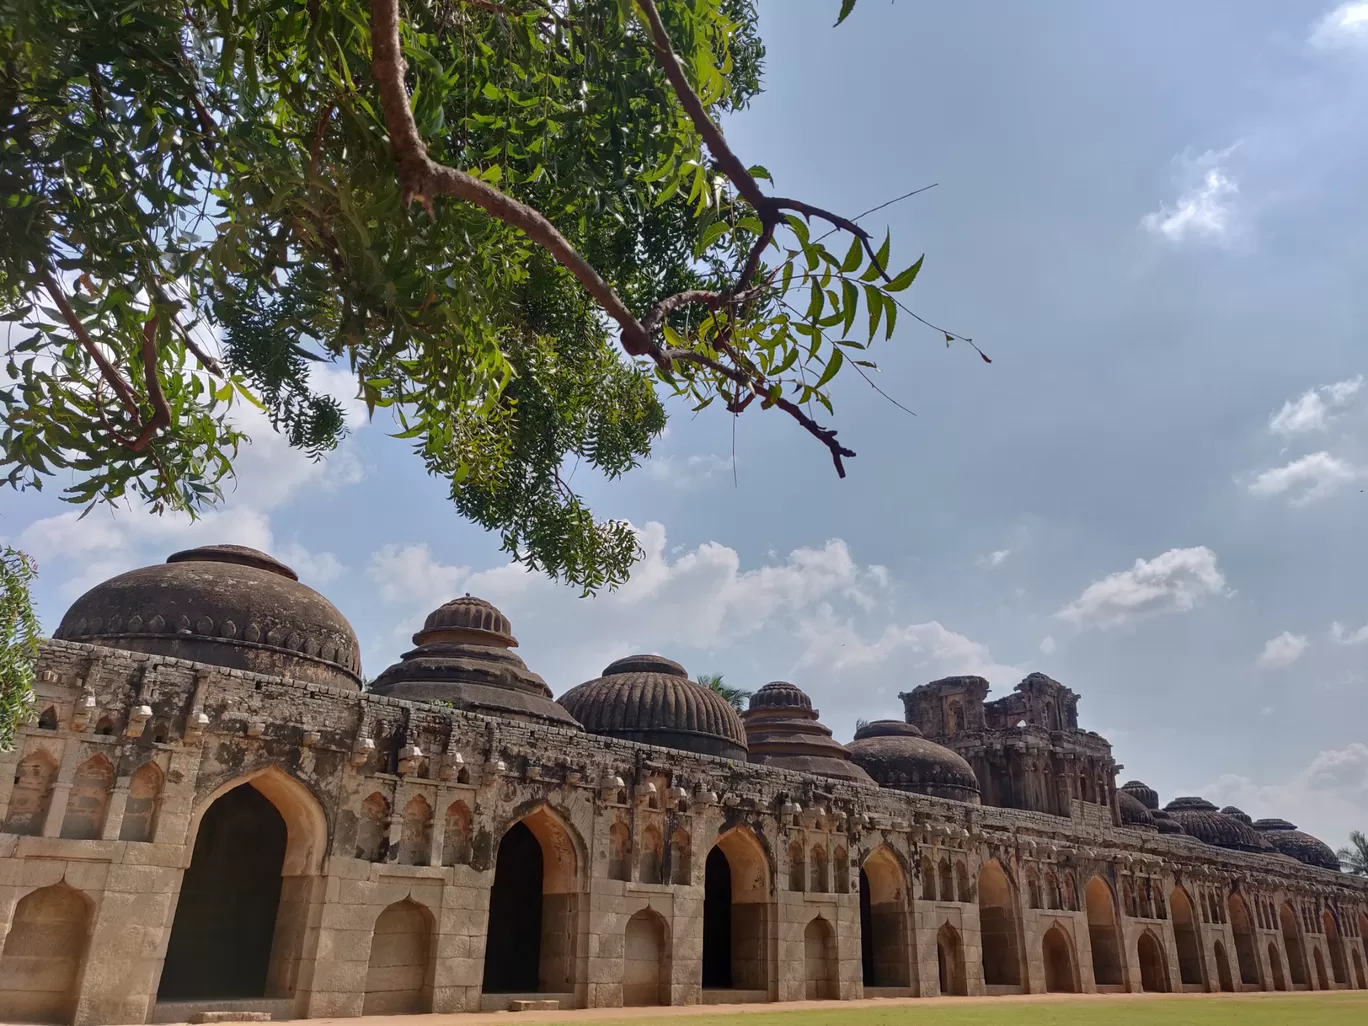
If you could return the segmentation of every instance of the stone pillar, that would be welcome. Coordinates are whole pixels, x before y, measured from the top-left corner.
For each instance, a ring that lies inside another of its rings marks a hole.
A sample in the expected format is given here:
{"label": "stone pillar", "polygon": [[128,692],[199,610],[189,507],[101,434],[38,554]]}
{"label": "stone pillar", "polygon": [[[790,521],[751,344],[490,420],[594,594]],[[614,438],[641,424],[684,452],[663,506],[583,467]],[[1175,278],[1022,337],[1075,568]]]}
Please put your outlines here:
{"label": "stone pillar", "polygon": [[70,793],[73,783],[79,747],[76,743],[66,743],[42,832],[42,836],[58,838],[64,820]]}
{"label": "stone pillar", "polygon": [[107,841],[118,840],[129,794],[131,776],[123,775],[117,777],[111,793],[102,835],[102,839]]}

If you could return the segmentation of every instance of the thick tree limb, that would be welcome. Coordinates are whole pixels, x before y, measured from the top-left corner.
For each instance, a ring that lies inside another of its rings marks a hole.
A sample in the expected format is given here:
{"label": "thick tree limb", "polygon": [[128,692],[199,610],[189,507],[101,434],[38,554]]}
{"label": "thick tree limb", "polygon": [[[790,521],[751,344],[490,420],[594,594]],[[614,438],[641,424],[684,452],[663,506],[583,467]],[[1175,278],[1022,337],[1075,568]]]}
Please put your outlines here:
{"label": "thick tree limb", "polygon": [[42,279],[43,285],[51,296],[63,318],[84,349],[99,369],[102,377],[111,387],[128,413],[135,418],[140,419],[137,399],[131,388],[89,335],[52,273],[44,272]]}
{"label": "thick tree limb", "polygon": [[153,408],[153,416],[144,425],[139,434],[128,447],[135,452],[143,451],[159,431],[170,424],[171,416],[162,391],[157,371],[157,351],[156,340],[160,316],[155,311],[144,326],[141,353],[145,382],[149,400]]}

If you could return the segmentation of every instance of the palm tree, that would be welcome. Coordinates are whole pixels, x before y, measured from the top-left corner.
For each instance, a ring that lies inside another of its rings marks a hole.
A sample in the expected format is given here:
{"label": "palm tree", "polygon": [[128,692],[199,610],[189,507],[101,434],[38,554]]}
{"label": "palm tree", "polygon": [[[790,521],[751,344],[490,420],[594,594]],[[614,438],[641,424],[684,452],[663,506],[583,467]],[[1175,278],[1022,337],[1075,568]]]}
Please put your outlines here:
{"label": "palm tree", "polygon": [[745,710],[746,703],[752,693],[751,691],[725,685],[722,674],[701,674],[696,678],[699,684],[716,692],[736,710],[740,712]]}
{"label": "palm tree", "polygon": [[1349,838],[1350,844],[1338,850],[1337,854],[1346,872],[1360,876],[1368,876],[1368,840],[1363,831],[1354,830],[1350,832]]}

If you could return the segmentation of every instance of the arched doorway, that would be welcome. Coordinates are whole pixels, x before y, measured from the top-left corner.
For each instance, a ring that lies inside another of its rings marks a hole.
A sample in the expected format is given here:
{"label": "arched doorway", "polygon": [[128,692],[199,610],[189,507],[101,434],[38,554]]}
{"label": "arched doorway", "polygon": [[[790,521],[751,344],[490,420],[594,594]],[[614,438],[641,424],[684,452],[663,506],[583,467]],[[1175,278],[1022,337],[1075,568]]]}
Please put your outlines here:
{"label": "arched doorway", "polygon": [[1313,956],[1318,989],[1322,990],[1326,990],[1330,989],[1329,982],[1327,975],[1325,961],[1320,948],[1318,946],[1313,948]]}
{"label": "arched doorway", "polygon": [[865,861],[859,877],[860,890],[861,946],[863,980],[865,987],[888,988],[904,988],[910,986],[910,962],[907,940],[907,894],[905,874],[897,857],[885,846],[879,846]]}
{"label": "arched doorway", "polygon": [[1307,966],[1301,936],[1300,928],[1295,911],[1290,902],[1284,902],[1279,911],[1279,922],[1287,955],[1289,974],[1293,986],[1308,986]]}
{"label": "arched doorway", "polygon": [[1254,986],[1260,985],[1260,979],[1254,929],[1247,907],[1240,895],[1232,893],[1227,900],[1229,918],[1233,935],[1241,985]]}
{"label": "arched doorway", "polygon": [[1164,993],[1169,991],[1168,963],[1162,946],[1152,932],[1147,930],[1140,935],[1137,944],[1137,952],[1141,975],[1141,987],[1144,992]]}
{"label": "arched doorway", "polygon": [[1283,971],[1282,960],[1276,944],[1271,941],[1268,946],[1268,953],[1274,987],[1274,991],[1285,991],[1287,987]]}
{"label": "arched doorway", "polygon": [[1341,986],[1347,986],[1349,982],[1343,944],[1339,931],[1337,922],[1331,912],[1327,910],[1323,914],[1323,930],[1329,954],[1331,971],[1335,983]]}
{"label": "arched doorway", "polygon": [[768,992],[769,871],[765,854],[759,843],[745,827],[735,827],[722,836],[708,854],[705,866],[704,932],[702,968],[704,988]]}
{"label": "arched doorway", "polygon": [[86,952],[90,923],[90,902],[78,891],[63,882],[30,892],[17,903],[0,958],[0,1021],[15,1021],[70,1024],[75,1009],[81,968]]}
{"label": "arched doorway", "polygon": [[949,924],[942,925],[937,935],[937,953],[940,993],[945,996],[967,996],[967,979],[963,946],[959,933]]}
{"label": "arched doorway", "polygon": [[1181,984],[1185,986],[1197,986],[1203,983],[1202,963],[1193,907],[1187,892],[1180,885],[1172,891],[1170,902],[1179,966]]}
{"label": "arched doorway", "polygon": [[623,1006],[650,1006],[670,1004],[670,974],[667,959],[665,924],[661,916],[648,907],[637,912],[628,920],[624,937]]}
{"label": "arched doorway", "polygon": [[1073,993],[1078,990],[1072,944],[1062,928],[1057,923],[1045,933],[1042,942],[1042,951],[1044,962],[1046,991],[1052,993]]}
{"label": "arched doorway", "polygon": [[427,1014],[432,1008],[433,964],[431,952],[435,921],[427,908],[411,899],[405,899],[387,907],[378,917],[373,931],[362,1011],[363,1015]]}
{"label": "arched doorway", "polygon": [[1359,952],[1355,949],[1352,956],[1357,989],[1368,989],[1368,982],[1365,981],[1365,975],[1363,963]]}
{"label": "arched doorway", "polygon": [[1121,951],[1115,906],[1115,896],[1109,884],[1101,877],[1095,875],[1089,879],[1085,891],[1086,907],[1095,983],[1100,987],[1121,986],[1123,982]]}
{"label": "arched doorway", "polygon": [[575,939],[577,934],[579,866],[578,849],[565,824],[544,805],[509,827],[500,840],[496,857],[494,882],[491,888],[483,980],[483,991],[491,994],[526,993],[568,993],[574,991]]}
{"label": "arched doorway", "polygon": [[807,924],[804,933],[805,977],[805,996],[807,1000],[834,1000],[839,996],[834,933],[831,924],[823,916],[816,916]]}
{"label": "arched doorway", "polygon": [[984,984],[988,986],[1017,987],[1021,984],[1020,953],[1014,892],[1011,883],[1000,864],[995,860],[990,860],[979,873],[978,892]]}
{"label": "arched doorway", "polygon": [[1220,941],[1215,941],[1213,949],[1217,970],[1219,985],[1222,992],[1231,992],[1235,990],[1225,947]]}

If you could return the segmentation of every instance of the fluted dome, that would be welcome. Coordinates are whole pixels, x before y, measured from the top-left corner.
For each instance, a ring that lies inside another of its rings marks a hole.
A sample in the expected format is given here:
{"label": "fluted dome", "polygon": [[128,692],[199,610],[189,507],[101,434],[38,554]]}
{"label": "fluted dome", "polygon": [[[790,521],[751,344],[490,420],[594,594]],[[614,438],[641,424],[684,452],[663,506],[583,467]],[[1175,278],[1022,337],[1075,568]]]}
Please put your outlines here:
{"label": "fluted dome", "polygon": [[1297,829],[1294,824],[1282,819],[1260,819],[1252,825],[1272,848],[1283,854],[1306,864],[1334,871],[1341,871],[1342,867],[1334,851],[1322,841]]}
{"label": "fluted dome", "polygon": [[55,638],[138,652],[157,654],[351,690],[359,689],[361,667],[357,637],[348,621],[325,597],[300,582],[292,569],[263,552],[239,545],[213,545],[177,552],[164,563],[129,571],[95,586],[72,604],[54,634]]}
{"label": "fluted dome", "polygon": [[856,731],[855,738],[847,747],[854,762],[862,767],[879,786],[977,804],[979,800],[978,782],[972,768],[961,756],[949,749],[926,739],[915,725],[896,720],[880,720],[865,724]]}
{"label": "fluted dome", "polygon": [[1214,804],[1199,797],[1180,797],[1168,803],[1164,808],[1183,828],[1184,832],[1208,844],[1229,849],[1256,852],[1266,852],[1270,847],[1253,828],[1238,820],[1217,810]]}
{"label": "fluted dome", "polygon": [[1140,829],[1157,829],[1154,816],[1137,797],[1123,789],[1117,792],[1118,808],[1122,825]]}
{"label": "fluted dome", "polygon": [[1233,806],[1228,806],[1221,809],[1222,814],[1230,816],[1247,825],[1252,825],[1253,821],[1249,815],[1238,808]]}
{"label": "fluted dome", "polygon": [[849,751],[833,739],[831,730],[819,722],[810,698],[800,689],[788,682],[770,682],[750,697],[748,710],[741,715],[748,743],[750,762],[772,765],[787,769],[868,784],[874,783],[866,772],[853,762]]}
{"label": "fluted dome", "polygon": [[1159,809],[1158,793],[1143,782],[1135,780],[1124,783],[1119,790],[1129,794],[1138,800],[1148,810],[1152,812]]}
{"label": "fluted dome", "polygon": [[747,754],[746,734],[739,715],[720,694],[688,679],[687,672],[679,663],[657,655],[636,655],[617,660],[605,668],[601,676],[577,686],[561,696],[558,703],[590,732],[637,742],[745,761]]}
{"label": "fluted dome", "polygon": [[507,618],[489,602],[467,595],[442,605],[428,616],[422,629],[412,637],[416,647],[378,676],[369,689],[372,693],[419,701],[441,701],[470,712],[576,729],[580,725],[553,700],[551,689],[540,676],[530,671],[522,659],[510,650],[518,645]]}

